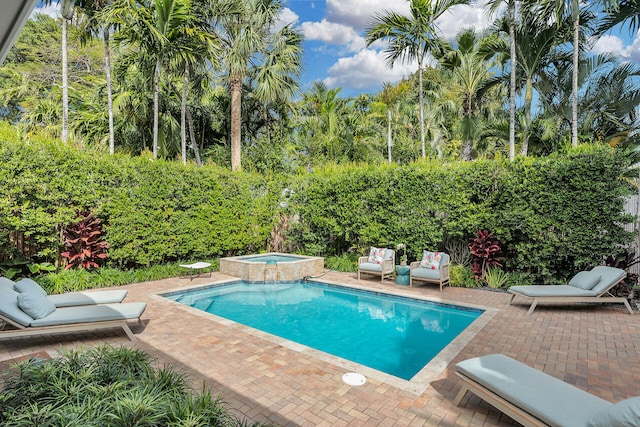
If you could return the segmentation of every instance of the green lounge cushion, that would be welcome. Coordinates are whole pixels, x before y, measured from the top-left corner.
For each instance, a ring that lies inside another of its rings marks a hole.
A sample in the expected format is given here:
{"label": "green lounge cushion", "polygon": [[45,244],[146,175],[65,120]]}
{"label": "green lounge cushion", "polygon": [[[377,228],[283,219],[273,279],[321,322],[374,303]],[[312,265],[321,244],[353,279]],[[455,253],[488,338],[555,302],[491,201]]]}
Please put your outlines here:
{"label": "green lounge cushion", "polygon": [[426,268],[419,267],[411,270],[411,276],[415,278],[429,279],[432,280],[440,280],[440,270],[434,270]]}
{"label": "green lounge cushion", "polygon": [[18,305],[17,298],[20,294],[13,289],[13,285],[10,287],[2,285],[4,286],[0,286],[0,314],[14,322],[25,327],[29,326],[33,321],[34,319],[22,310]]}
{"label": "green lounge cushion", "polygon": [[38,283],[31,279],[27,278],[24,278],[14,284],[14,288],[17,292],[21,293],[30,292],[35,292],[40,293],[47,296],[47,293]]}
{"label": "green lounge cushion", "polygon": [[591,290],[595,292],[599,295],[605,292],[609,289],[615,284],[626,277],[627,275],[626,271],[618,268],[607,266],[596,266],[590,271],[600,276],[600,280]]}
{"label": "green lounge cushion", "polygon": [[117,320],[132,320],[140,318],[146,307],[146,302],[133,302],[129,303],[123,303],[99,305],[94,305],[67,307],[60,308],[44,318],[34,320],[31,325],[36,327],[95,322]]}
{"label": "green lounge cushion", "polygon": [[600,275],[591,271],[581,271],[576,274],[569,282],[569,286],[573,286],[585,290],[591,290],[600,280]]}
{"label": "green lounge cushion", "polygon": [[47,296],[39,292],[24,292],[18,294],[17,301],[19,308],[31,317],[35,319],[40,319],[45,317],[56,311],[55,304],[47,299]]}
{"label": "green lounge cushion", "polygon": [[597,297],[598,293],[593,290],[585,290],[577,287],[566,285],[517,285],[509,288],[509,292],[517,293],[531,298],[540,297]]}
{"label": "green lounge cushion", "polygon": [[359,265],[359,270],[366,271],[381,272],[382,270],[382,265],[377,263],[365,262],[360,264]]}
{"label": "green lounge cushion", "polygon": [[104,291],[78,292],[72,292],[61,294],[52,294],[48,296],[49,300],[53,302],[58,307],[65,307],[83,305],[90,305],[114,303],[119,303],[123,301],[129,291],[125,290],[106,290]]}
{"label": "green lounge cushion", "polygon": [[563,381],[502,354],[492,354],[462,361],[456,365],[456,370],[508,401],[551,426],[565,427],[574,426],[586,426],[595,414],[611,405],[610,402],[588,393]]}
{"label": "green lounge cushion", "polygon": [[0,277],[0,287],[3,287],[15,290],[14,288],[15,282],[5,277]]}
{"label": "green lounge cushion", "polygon": [[621,401],[611,405],[597,412],[589,421],[588,427],[600,427],[604,426],[613,427],[635,427],[640,425],[640,396]]}

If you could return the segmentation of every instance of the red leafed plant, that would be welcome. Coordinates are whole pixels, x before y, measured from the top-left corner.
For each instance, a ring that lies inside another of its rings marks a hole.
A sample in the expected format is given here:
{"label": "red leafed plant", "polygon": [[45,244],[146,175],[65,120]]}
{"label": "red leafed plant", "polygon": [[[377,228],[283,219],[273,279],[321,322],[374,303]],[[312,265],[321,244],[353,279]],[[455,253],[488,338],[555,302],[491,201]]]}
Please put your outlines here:
{"label": "red leafed plant", "polygon": [[469,248],[473,256],[473,260],[471,265],[471,269],[477,279],[483,279],[485,276],[487,271],[490,266],[502,266],[498,260],[498,256],[501,249],[497,240],[492,238],[492,233],[486,229],[478,230],[477,236],[471,241]]}
{"label": "red leafed plant", "polygon": [[102,240],[103,231],[100,219],[96,217],[90,212],[83,212],[78,215],[80,217],[79,221],[68,226],[63,233],[64,241],[63,245],[67,250],[60,255],[68,260],[68,264],[64,269],[77,268],[86,268],[84,269],[98,268],[98,260],[107,258],[106,249],[109,247],[107,242]]}

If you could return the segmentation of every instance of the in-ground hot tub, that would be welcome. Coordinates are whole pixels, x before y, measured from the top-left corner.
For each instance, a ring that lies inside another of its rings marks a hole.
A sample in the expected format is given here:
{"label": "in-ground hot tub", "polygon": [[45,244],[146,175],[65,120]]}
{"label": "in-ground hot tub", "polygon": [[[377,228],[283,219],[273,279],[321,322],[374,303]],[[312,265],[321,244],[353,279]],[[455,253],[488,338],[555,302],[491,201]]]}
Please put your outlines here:
{"label": "in-ground hot tub", "polygon": [[251,282],[292,281],[300,280],[306,277],[318,276],[324,273],[324,258],[308,256],[279,253],[267,253],[254,255],[220,258],[220,264],[219,271],[224,274],[242,278],[245,281]]}

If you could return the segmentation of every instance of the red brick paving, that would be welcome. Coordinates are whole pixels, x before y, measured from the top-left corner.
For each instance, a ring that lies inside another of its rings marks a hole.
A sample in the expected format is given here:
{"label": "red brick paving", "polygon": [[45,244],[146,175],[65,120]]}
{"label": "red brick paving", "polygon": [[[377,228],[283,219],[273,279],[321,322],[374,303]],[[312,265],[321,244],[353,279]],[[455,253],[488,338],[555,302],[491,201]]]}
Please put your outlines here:
{"label": "red brick paving", "polygon": [[436,377],[425,391],[417,394],[390,381],[368,376],[368,383],[359,387],[346,386],[340,378],[351,370],[315,352],[282,345],[266,334],[256,333],[241,325],[221,320],[157,296],[158,293],[205,284],[229,278],[216,272],[212,277],[189,280],[177,278],[125,286],[129,291],[128,301],[147,301],[148,306],[143,318],[145,326],[132,326],[139,342],[133,345],[120,330],[0,340],[0,362],[43,351],[54,357],[63,349],[104,344],[134,346],[153,354],[160,365],[171,365],[188,375],[197,391],[206,384],[239,414],[249,420],[284,426],[495,426],[515,425],[513,421],[475,396],[468,395],[457,408],[452,402],[460,386],[452,367],[460,360],[491,353],[503,353],[609,401],[617,401],[639,394],[640,368],[640,315],[630,316],[622,305],[539,306],[531,316],[526,315],[527,307],[517,301],[513,306],[506,305],[509,298],[505,293],[446,287],[442,293],[428,285],[417,288],[399,286],[390,281],[381,284],[376,280],[357,281],[354,274],[331,272],[325,278],[369,288],[492,308],[493,316]]}

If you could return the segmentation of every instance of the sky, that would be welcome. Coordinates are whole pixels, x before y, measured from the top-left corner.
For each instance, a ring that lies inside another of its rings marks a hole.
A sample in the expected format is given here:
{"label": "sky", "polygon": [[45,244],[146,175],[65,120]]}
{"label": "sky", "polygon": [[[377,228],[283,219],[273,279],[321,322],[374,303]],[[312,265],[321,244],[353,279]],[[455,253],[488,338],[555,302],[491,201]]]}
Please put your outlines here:
{"label": "sky", "polygon": [[[291,24],[304,35],[304,67],[301,82],[301,89],[306,92],[314,81],[322,81],[330,88],[341,88],[342,96],[354,96],[360,93],[378,93],[385,82],[395,83],[417,70],[417,63],[397,63],[389,67],[384,54],[385,42],[377,42],[367,48],[364,36],[365,30],[375,15],[390,11],[409,15],[409,2],[402,0],[283,0],[285,6],[280,16],[281,25]],[[479,0],[468,6],[458,4],[436,22],[440,36],[452,42],[460,29],[473,27],[479,31],[486,29],[492,22],[492,17],[487,14],[486,0]],[[630,34],[628,28],[616,30],[600,38],[592,48],[593,53],[611,52],[621,56],[623,60],[640,63],[640,34]],[[45,9],[38,7],[34,12],[44,12],[56,17],[57,3]]]}

